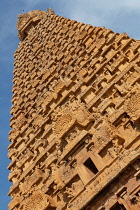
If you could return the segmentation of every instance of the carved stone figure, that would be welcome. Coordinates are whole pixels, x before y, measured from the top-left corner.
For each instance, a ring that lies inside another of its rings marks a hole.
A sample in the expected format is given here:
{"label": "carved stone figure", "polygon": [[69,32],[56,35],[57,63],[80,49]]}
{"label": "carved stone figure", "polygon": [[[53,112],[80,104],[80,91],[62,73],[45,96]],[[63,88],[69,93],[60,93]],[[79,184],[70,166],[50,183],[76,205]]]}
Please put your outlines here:
{"label": "carved stone figure", "polygon": [[58,189],[61,189],[64,185],[64,183],[62,179],[63,174],[61,172],[60,168],[58,167],[53,163],[51,164],[52,174],[53,178],[55,183],[56,184]]}

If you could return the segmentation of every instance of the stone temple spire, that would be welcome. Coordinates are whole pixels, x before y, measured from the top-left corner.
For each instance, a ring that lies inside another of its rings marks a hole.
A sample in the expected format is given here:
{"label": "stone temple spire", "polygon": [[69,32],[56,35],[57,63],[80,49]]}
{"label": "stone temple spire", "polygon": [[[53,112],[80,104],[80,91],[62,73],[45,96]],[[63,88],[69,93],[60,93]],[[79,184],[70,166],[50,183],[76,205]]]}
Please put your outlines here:
{"label": "stone temple spire", "polygon": [[102,27],[96,27],[58,16],[54,12],[49,8],[47,13],[39,10],[29,12],[20,16],[17,24],[18,34],[21,41],[15,53],[12,106],[11,111],[12,116],[10,124],[11,128],[9,135],[9,139],[11,143],[8,148],[11,162],[7,168],[11,171],[8,178],[14,184],[10,187],[9,194],[12,199],[8,206],[9,210],[131,210],[139,210],[139,190],[140,164],[139,159],[140,147],[140,41],[129,38],[126,34],[115,33],[109,29]]}

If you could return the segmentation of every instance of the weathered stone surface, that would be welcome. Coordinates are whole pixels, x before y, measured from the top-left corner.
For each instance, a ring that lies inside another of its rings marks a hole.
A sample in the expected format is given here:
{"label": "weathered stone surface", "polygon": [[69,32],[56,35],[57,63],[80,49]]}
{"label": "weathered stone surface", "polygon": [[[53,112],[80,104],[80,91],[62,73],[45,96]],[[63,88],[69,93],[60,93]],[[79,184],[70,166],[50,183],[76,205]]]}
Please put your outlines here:
{"label": "weathered stone surface", "polygon": [[9,210],[65,210],[69,209],[74,210],[101,210],[140,209],[139,198],[139,188],[140,164],[139,159],[140,147],[140,41],[129,38],[126,34],[119,34],[103,27],[94,27],[58,16],[50,8],[47,12],[36,10],[20,16],[17,24],[18,34],[21,42],[14,55],[15,59],[13,95],[11,112],[12,116],[10,124],[12,129],[9,133],[9,139],[11,143],[8,148],[9,152],[9,157],[12,161],[9,165],[10,173],[8,179],[14,183],[9,192],[12,199],[8,206]]}

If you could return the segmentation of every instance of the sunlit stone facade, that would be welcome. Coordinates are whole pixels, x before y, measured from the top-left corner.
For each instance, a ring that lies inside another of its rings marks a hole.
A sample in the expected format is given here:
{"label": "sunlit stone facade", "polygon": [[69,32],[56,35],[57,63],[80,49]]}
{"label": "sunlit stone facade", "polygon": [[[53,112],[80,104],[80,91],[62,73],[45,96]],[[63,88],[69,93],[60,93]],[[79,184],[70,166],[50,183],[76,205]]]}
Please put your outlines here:
{"label": "sunlit stone facade", "polygon": [[38,11],[32,11],[26,14],[20,15],[17,26],[20,42],[18,48],[14,54],[15,60],[14,64],[13,95],[11,112],[12,116],[10,125],[11,129],[9,136],[11,143],[8,148],[9,152],[9,158],[12,160],[8,168],[10,169],[9,179],[13,184],[8,194],[13,198],[9,204],[9,210],[130,210],[139,210],[139,182],[140,174],[139,170],[140,138],[140,41],[129,38],[126,33],[122,34],[115,33],[110,30],[103,27],[96,27],[58,16],[50,8],[48,12]]}

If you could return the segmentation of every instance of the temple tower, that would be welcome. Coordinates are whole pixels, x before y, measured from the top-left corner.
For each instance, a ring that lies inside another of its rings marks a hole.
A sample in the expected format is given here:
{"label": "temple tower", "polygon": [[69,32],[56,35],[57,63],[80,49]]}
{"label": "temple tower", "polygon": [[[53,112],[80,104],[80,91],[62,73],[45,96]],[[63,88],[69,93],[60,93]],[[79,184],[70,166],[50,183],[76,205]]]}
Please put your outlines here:
{"label": "temple tower", "polygon": [[9,158],[12,160],[8,168],[10,169],[9,179],[14,185],[10,188],[9,195],[13,198],[9,204],[9,210],[132,210],[136,210],[140,209],[139,198],[140,191],[139,182],[140,173],[139,168],[140,164],[139,160],[140,148],[140,41],[129,38],[127,34],[119,34],[103,27],[96,27],[58,16],[50,8],[47,12],[36,10],[19,16],[17,26],[20,42],[18,48],[14,54],[15,60],[14,64],[13,95],[11,112],[12,116],[10,125],[11,129],[9,136],[11,143],[8,148],[9,152]]}

